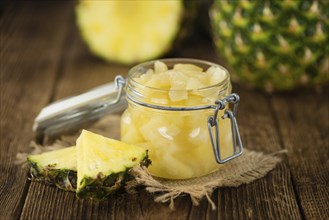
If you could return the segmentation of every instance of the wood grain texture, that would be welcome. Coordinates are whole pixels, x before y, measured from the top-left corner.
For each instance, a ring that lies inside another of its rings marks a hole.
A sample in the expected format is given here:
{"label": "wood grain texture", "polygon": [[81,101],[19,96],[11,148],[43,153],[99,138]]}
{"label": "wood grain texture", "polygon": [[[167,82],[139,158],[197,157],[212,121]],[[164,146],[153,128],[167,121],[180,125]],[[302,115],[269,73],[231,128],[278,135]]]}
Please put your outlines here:
{"label": "wood grain texture", "polygon": [[[33,138],[32,125],[33,119],[41,108],[49,101],[55,81],[58,65],[61,59],[62,48],[67,28],[65,24],[65,18],[68,12],[67,8],[64,3],[50,5],[40,2],[40,4],[32,4],[21,2],[17,5],[15,4],[6,4],[4,13],[1,19],[1,101],[1,117],[0,180],[0,213],[1,219],[15,219],[20,216],[22,207],[24,203],[29,184],[26,171],[21,169],[21,167],[14,164],[16,153],[20,151],[27,152],[29,143]],[[56,12],[61,11],[64,17],[58,17]],[[52,5],[52,9],[48,8]]]}
{"label": "wood grain texture", "polygon": [[[175,210],[171,211],[167,204],[155,203],[152,195],[141,188],[134,194],[122,193],[104,201],[90,201],[77,199],[74,194],[37,182],[27,182],[27,172],[13,164],[17,151],[26,151],[28,144],[34,135],[31,129],[34,118],[42,107],[51,101],[76,94],[110,81],[118,74],[126,75],[129,67],[106,62],[91,55],[82,41],[75,25],[72,1],[49,2],[35,1],[6,7],[0,22],[1,33],[1,121],[0,176],[0,219],[169,219],[309,219],[329,219],[329,202],[328,183],[329,179],[328,144],[328,89],[320,96],[311,91],[268,96],[260,92],[234,85],[234,91],[239,93],[241,100],[237,118],[244,146],[250,149],[270,153],[288,149],[288,155],[282,155],[284,161],[263,178],[246,185],[235,188],[219,188],[210,196],[218,208],[214,211],[204,198],[197,207],[191,205],[190,197],[182,196],[175,200]],[[217,56],[209,39],[191,41],[172,56],[197,58],[222,63]],[[108,135],[117,137],[118,131]]]}
{"label": "wood grain texture", "polygon": [[54,99],[56,100],[65,97],[70,96],[84,92],[94,87],[113,81],[115,76],[120,74],[126,76],[130,67],[117,64],[106,62],[103,60],[92,55],[88,50],[86,46],[83,42],[79,32],[77,28],[74,16],[70,16],[67,22],[70,26],[69,34],[67,40],[68,43],[64,50],[66,55],[58,81],[54,94]]}
{"label": "wood grain texture", "polygon": [[275,110],[284,147],[288,150],[288,158],[294,186],[296,191],[303,216],[307,219],[329,219],[329,150],[328,146],[329,124],[328,87],[320,95],[309,91],[296,93],[282,96],[276,96],[273,100],[273,109]]}

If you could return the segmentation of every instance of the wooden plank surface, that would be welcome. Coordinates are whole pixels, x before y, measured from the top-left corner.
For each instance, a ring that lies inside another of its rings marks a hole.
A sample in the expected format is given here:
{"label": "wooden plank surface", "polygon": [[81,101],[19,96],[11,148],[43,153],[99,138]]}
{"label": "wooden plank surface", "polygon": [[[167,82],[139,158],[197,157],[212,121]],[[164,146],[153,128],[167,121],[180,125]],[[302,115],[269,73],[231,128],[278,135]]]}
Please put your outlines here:
{"label": "wooden plank surface", "polygon": [[279,126],[279,131],[281,135],[283,145],[288,151],[288,155],[289,165],[292,177],[293,184],[297,195],[297,201],[301,207],[302,215],[307,219],[329,219],[329,151],[328,144],[329,124],[328,87],[321,94],[302,92],[281,96],[277,96],[273,99],[272,104],[275,111]]}
{"label": "wooden plank surface", "polygon": [[[6,6],[1,21],[1,123],[0,174],[0,219],[154,219],[158,218],[163,219],[329,219],[329,202],[328,181],[329,177],[328,146],[328,89],[320,95],[312,91],[278,94],[271,96],[235,85],[234,90],[240,94],[242,100],[239,109],[238,121],[244,145],[250,149],[271,153],[284,149],[288,150],[287,155],[283,156],[283,162],[265,177],[252,183],[235,188],[221,188],[216,190],[211,197],[218,208],[213,211],[205,198],[197,207],[192,206],[188,196],[178,197],[175,203],[176,211],[171,211],[166,204],[154,203],[152,195],[141,189],[135,194],[116,194],[112,199],[100,202],[77,199],[74,193],[70,193],[36,182],[27,181],[27,173],[18,166],[13,164],[17,152],[27,150],[28,143],[33,139],[32,125],[33,119],[41,108],[50,101],[82,92],[93,87],[113,80],[116,74],[126,74],[129,67],[105,62],[91,55],[82,41],[75,26],[71,1],[47,2],[38,1]],[[220,62],[209,40],[198,40],[173,54],[178,57],[190,57]],[[109,136],[118,136],[118,132],[113,131]]]}
{"label": "wooden plank surface", "polygon": [[[18,151],[26,152],[28,147],[29,142],[33,139],[32,125],[33,119],[42,107],[48,103],[55,83],[62,54],[62,49],[67,30],[66,18],[70,9],[66,3],[48,5],[44,3],[34,4],[20,2],[20,5],[6,4],[4,13],[1,18],[1,56],[0,60],[1,64],[1,140],[0,169],[1,173],[0,178],[0,219],[17,219],[20,215],[30,183],[27,179],[27,173],[19,166],[13,165]],[[60,10],[62,17],[57,15]]]}

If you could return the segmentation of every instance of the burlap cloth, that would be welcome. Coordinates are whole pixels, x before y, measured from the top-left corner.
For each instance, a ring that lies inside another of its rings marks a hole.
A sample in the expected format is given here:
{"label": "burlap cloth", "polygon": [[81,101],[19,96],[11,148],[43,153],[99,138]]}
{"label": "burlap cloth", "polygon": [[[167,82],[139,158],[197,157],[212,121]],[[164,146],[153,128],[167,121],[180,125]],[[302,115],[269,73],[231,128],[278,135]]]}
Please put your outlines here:
{"label": "burlap cloth", "polygon": [[[276,166],[277,163],[281,161],[281,158],[277,156],[280,152],[268,155],[262,153],[245,149],[243,155],[227,163],[221,168],[214,172],[202,177],[184,180],[170,180],[152,176],[146,169],[141,167],[135,168],[131,171],[135,178],[135,180],[128,182],[126,186],[127,192],[133,193],[135,188],[138,186],[145,186],[145,190],[153,194],[155,202],[169,202],[169,207],[174,210],[174,199],[181,195],[186,195],[190,196],[193,205],[198,205],[200,200],[205,196],[214,210],[216,206],[212,200],[211,195],[214,190],[219,187],[237,187],[243,184],[247,184],[255,180],[263,177]],[[117,114],[104,118],[87,129],[112,138],[119,138],[119,132],[120,118]],[[51,145],[40,146],[32,142],[30,146],[33,149],[32,154],[48,151],[74,145],[78,134],[60,137]],[[17,156],[18,162],[26,158],[26,153],[19,153]]]}

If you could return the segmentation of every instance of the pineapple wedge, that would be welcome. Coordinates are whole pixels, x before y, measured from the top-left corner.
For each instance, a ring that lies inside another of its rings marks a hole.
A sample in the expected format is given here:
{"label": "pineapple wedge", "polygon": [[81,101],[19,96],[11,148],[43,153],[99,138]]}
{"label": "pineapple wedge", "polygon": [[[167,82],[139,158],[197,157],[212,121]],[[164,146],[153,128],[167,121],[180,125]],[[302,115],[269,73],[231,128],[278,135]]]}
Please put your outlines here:
{"label": "pineapple wedge", "polygon": [[120,189],[124,182],[133,178],[128,172],[132,168],[137,165],[148,166],[151,162],[148,158],[147,150],[133,145],[126,144],[122,142],[107,138],[85,130],[83,130],[77,141],[77,146],[75,146],[35,155],[29,155],[27,159],[30,169],[31,176],[35,179],[56,186],[62,190],[76,192],[78,198],[103,199]]}
{"label": "pineapple wedge", "polygon": [[136,146],[127,144],[116,140],[110,139],[94,133],[84,130],[83,130],[77,141],[77,197],[82,198],[103,199],[112,194],[116,191],[121,188],[125,181],[133,178],[129,175],[128,171],[135,166],[143,165],[148,166],[150,163],[146,149]]}
{"label": "pineapple wedge", "polygon": [[77,173],[77,169],[76,146],[66,148],[62,149],[44,153],[36,155],[30,155],[26,158],[30,166],[30,171],[31,175],[34,179],[42,181],[52,185],[55,185],[59,188],[68,191],[75,191],[76,187]]}

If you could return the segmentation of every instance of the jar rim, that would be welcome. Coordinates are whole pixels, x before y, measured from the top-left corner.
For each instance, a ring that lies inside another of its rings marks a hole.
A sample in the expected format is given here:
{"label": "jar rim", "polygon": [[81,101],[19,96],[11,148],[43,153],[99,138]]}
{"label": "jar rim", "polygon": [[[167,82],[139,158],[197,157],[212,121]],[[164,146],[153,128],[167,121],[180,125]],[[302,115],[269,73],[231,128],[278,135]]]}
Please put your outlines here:
{"label": "jar rim", "polygon": [[145,66],[154,66],[155,61],[160,61],[166,63],[166,64],[170,63],[174,63],[179,64],[177,63],[192,64],[196,64],[208,65],[210,67],[215,66],[219,68],[224,71],[226,75],[225,79],[215,84],[209,85],[207,86],[194,89],[171,89],[171,91],[202,91],[216,87],[220,87],[230,82],[230,74],[227,69],[220,65],[212,62],[199,59],[189,58],[163,58],[165,59],[160,59],[148,61],[139,64],[132,67],[128,72],[128,77],[127,75],[128,83],[131,82],[134,84],[145,88],[154,90],[159,91],[168,91],[168,89],[163,89],[155,87],[147,86],[140,83],[135,80],[133,74]]}

